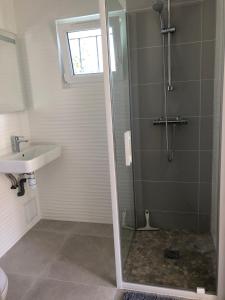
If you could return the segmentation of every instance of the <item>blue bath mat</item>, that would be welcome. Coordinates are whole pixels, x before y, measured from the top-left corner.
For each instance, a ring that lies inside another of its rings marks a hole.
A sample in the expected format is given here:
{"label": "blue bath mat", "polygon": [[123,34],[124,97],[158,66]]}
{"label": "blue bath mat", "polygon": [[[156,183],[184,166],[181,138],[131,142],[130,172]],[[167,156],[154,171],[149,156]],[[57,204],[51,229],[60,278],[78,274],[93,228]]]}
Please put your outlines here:
{"label": "blue bath mat", "polygon": [[178,298],[173,298],[165,296],[161,296],[153,294],[147,294],[131,292],[126,292],[124,295],[124,296],[123,300],[178,300]]}

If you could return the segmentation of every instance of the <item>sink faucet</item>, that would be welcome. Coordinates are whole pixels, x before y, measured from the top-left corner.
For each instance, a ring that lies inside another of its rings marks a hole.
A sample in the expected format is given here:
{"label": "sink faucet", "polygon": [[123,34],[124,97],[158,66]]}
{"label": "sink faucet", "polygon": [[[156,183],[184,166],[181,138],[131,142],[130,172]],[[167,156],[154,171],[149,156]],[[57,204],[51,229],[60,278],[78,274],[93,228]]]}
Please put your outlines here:
{"label": "sink faucet", "polygon": [[20,151],[20,143],[24,143],[23,142],[27,143],[29,141],[22,136],[13,136],[11,137],[12,151],[15,153],[19,153]]}

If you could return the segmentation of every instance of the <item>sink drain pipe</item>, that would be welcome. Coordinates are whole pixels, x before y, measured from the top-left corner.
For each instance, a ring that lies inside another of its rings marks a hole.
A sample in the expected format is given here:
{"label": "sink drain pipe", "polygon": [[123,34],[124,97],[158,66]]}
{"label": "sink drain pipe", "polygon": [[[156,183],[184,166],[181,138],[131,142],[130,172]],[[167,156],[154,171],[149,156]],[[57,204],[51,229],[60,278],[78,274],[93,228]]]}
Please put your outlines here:
{"label": "sink drain pipe", "polygon": [[23,174],[18,177],[18,179],[12,174],[5,174],[6,177],[10,180],[11,184],[11,189],[17,189],[18,187],[18,191],[17,196],[19,197],[24,196],[25,192],[25,186],[24,186],[26,182],[28,183],[29,187],[33,190],[36,188],[37,184],[34,171],[33,173]]}
{"label": "sink drain pipe", "polygon": [[6,177],[10,180],[11,184],[11,189],[17,189],[18,185],[18,181],[16,177],[12,174],[8,173],[10,174],[5,174]]}
{"label": "sink drain pipe", "polygon": [[30,188],[33,190],[35,189],[37,185],[36,181],[35,174],[34,172],[30,173],[21,175],[20,179],[19,180],[19,192],[17,194],[18,197],[24,196],[25,192],[25,189],[24,184],[27,182]]}
{"label": "sink drain pipe", "polygon": [[19,197],[24,196],[25,192],[25,189],[24,184],[26,183],[27,179],[23,177],[20,177],[18,187],[19,191],[17,192],[17,196]]}
{"label": "sink drain pipe", "polygon": [[33,172],[31,173],[26,174],[26,179],[27,177],[28,184],[31,189],[35,189],[37,186],[37,182],[36,180],[35,173]]}

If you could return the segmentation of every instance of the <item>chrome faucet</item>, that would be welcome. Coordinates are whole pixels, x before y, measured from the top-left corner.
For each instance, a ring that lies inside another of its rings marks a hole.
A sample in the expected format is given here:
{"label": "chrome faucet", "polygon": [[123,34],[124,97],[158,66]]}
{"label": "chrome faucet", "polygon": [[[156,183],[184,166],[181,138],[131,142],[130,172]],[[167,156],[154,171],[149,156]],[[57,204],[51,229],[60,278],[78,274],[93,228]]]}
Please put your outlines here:
{"label": "chrome faucet", "polygon": [[15,153],[19,153],[20,151],[20,143],[24,143],[23,142],[27,143],[29,141],[22,136],[13,136],[11,137],[12,151]]}

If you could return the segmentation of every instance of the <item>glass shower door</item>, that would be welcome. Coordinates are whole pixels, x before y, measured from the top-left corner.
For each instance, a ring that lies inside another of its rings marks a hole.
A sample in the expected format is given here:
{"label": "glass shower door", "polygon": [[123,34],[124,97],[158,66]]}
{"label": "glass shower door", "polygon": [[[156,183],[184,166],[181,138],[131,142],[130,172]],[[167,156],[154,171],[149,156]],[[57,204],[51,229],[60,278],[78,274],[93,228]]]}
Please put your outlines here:
{"label": "glass shower door", "polygon": [[[217,32],[220,28],[216,23],[218,9],[215,0],[190,1],[162,0],[147,1],[119,0],[106,0],[108,12],[108,30],[111,61],[111,86],[118,195],[118,201],[120,220],[123,268],[123,282],[171,289],[180,291],[185,290],[193,294],[200,292],[216,295],[217,290],[218,212],[218,195],[215,191],[219,186],[218,179],[220,143],[220,114],[221,100],[216,94],[215,78],[219,75],[214,67],[217,55]],[[127,138],[125,145],[129,148],[128,140],[130,131],[132,132],[133,160],[132,165],[127,166],[129,158],[125,156],[124,133]]]}
{"label": "glass shower door", "polygon": [[115,148],[117,182],[118,203],[119,209],[121,248],[122,260],[122,264],[125,262],[133,236],[135,225],[134,194],[133,185],[132,157],[131,142],[130,100],[129,74],[128,65],[128,52],[127,43],[126,20],[126,15],[120,1],[114,0],[107,1],[108,11],[108,28],[109,46],[111,69],[111,87],[113,119],[113,124]]}

